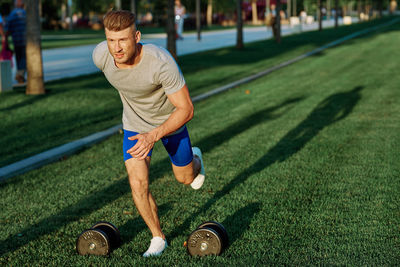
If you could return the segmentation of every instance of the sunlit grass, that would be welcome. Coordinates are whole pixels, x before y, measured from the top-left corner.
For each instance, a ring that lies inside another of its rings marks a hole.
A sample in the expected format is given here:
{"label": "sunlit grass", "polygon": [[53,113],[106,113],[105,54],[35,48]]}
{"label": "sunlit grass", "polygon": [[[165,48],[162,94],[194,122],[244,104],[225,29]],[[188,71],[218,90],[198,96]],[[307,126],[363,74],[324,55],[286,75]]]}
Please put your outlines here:
{"label": "sunlit grass", "polygon": [[[1,220],[0,241],[0,264],[14,266],[29,265],[126,266],[246,266],[307,265],[394,266],[399,265],[400,242],[398,236],[400,220],[399,194],[400,178],[400,123],[398,50],[400,24],[396,24],[386,30],[357,39],[290,66],[263,78],[195,104],[195,117],[188,125],[193,145],[202,147],[207,173],[207,179],[203,189],[195,191],[176,182],[173,176],[167,154],[160,144],[156,145],[152,159],[150,188],[158,203],[162,227],[170,245],[160,258],[143,259],[140,254],[147,249],[151,235],[133,205],[121,154],[122,136],[118,134],[95,146],[67,159],[14,178],[0,185]],[[124,243],[108,257],[81,257],[75,251],[75,241],[81,231],[101,220],[111,221],[120,229]],[[230,245],[220,257],[190,258],[182,244],[197,225],[206,220],[217,220],[225,226],[230,238]],[[96,82],[91,90],[97,93],[112,91],[101,84],[100,77],[91,76]],[[31,138],[27,129],[23,138]],[[6,96],[18,98],[17,93]],[[105,92],[101,99],[110,97]]]}

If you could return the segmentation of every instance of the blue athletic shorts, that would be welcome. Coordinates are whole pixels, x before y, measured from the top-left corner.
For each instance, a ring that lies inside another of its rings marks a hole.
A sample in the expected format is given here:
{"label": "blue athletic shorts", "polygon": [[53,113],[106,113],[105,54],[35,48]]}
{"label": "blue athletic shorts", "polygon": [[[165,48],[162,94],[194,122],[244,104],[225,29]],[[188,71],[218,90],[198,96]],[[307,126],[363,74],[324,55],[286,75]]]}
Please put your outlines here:
{"label": "blue athletic shorts", "polygon": [[[179,132],[175,134],[163,137],[161,140],[173,164],[180,167],[185,166],[192,162],[193,158],[193,154],[190,140],[188,132],[186,126],[184,126],[184,129]],[[134,136],[138,134],[137,132],[129,131],[124,129],[123,150],[124,157],[124,161],[125,161],[133,157],[126,151],[134,146],[137,142],[137,140],[129,140],[128,137]],[[148,156],[152,156],[152,149],[148,155]]]}

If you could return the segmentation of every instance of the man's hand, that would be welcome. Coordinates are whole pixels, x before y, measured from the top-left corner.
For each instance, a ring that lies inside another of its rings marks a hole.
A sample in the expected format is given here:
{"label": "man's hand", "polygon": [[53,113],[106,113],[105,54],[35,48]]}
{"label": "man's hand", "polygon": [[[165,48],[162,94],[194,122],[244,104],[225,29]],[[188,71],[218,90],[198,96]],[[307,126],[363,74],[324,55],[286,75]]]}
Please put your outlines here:
{"label": "man's hand", "polygon": [[144,133],[142,134],[138,134],[134,136],[127,138],[130,140],[137,140],[137,143],[131,148],[126,152],[130,154],[131,154],[132,157],[141,160],[145,159],[157,140],[155,134],[149,133]]}

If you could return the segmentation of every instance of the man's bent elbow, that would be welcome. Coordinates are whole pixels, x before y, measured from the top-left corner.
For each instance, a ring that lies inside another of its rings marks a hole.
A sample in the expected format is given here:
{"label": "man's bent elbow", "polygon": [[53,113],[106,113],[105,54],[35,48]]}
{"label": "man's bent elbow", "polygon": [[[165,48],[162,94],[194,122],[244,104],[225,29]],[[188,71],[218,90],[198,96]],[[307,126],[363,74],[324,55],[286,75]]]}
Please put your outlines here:
{"label": "man's bent elbow", "polygon": [[194,108],[192,104],[191,107],[188,112],[188,117],[187,121],[190,121],[194,116]]}

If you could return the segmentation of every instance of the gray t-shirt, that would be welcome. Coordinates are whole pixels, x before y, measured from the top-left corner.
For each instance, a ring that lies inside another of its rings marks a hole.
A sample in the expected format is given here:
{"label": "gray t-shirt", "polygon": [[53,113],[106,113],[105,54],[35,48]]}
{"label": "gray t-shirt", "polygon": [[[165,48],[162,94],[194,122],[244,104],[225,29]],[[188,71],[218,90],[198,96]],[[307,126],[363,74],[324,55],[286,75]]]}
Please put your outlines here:
{"label": "gray t-shirt", "polygon": [[112,86],[118,90],[123,104],[123,116],[122,120],[124,129],[141,133],[147,132],[159,126],[164,123],[175,109],[175,108],[166,96],[179,91],[185,84],[184,78],[178,66],[173,58],[168,51],[163,48],[150,44],[143,44],[141,61],[137,65],[132,68],[124,69],[120,69],[116,66],[113,58],[108,49],[106,41],[102,41],[93,51],[93,59],[94,63],[103,73]]}

